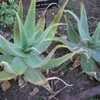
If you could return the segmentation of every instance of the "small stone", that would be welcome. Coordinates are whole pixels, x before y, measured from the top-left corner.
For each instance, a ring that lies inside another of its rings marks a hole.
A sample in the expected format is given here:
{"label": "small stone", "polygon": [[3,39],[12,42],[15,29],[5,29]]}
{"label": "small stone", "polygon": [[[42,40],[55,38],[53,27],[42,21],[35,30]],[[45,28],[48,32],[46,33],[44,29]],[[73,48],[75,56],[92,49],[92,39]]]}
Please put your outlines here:
{"label": "small stone", "polygon": [[39,91],[40,90],[36,87],[29,93],[31,96],[35,96]]}
{"label": "small stone", "polygon": [[18,83],[18,84],[20,88],[24,88],[26,85],[25,81],[23,79],[19,78]]}
{"label": "small stone", "polygon": [[1,83],[1,87],[4,92],[6,92],[11,86],[11,85],[9,81],[5,81]]}

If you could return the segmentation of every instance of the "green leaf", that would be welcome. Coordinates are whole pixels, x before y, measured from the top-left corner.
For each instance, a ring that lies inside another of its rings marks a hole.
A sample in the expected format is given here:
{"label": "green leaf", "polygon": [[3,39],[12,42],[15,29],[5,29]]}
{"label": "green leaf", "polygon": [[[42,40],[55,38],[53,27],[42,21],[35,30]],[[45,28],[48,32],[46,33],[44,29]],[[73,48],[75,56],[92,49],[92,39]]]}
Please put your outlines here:
{"label": "green leaf", "polygon": [[[69,0],[66,0],[62,6],[60,8],[58,12],[54,17],[53,21],[51,23],[48,28],[55,24],[59,23],[62,17],[64,12],[64,8],[65,8]],[[53,38],[54,37],[58,27],[56,26],[57,27],[53,27],[50,32],[52,34],[48,34],[47,38]]]}
{"label": "green leaf", "polygon": [[94,34],[94,36],[97,41],[100,40],[100,21],[97,26],[96,30]]}
{"label": "green leaf", "polygon": [[97,66],[95,62],[92,58],[88,59],[87,58],[86,56],[82,55],[81,58],[81,66],[84,72],[93,77],[99,81],[100,81],[100,70]]}
{"label": "green leaf", "polygon": [[[68,40],[72,41],[70,42],[75,42],[75,43],[79,42],[79,36],[77,32],[76,33],[76,29],[75,24],[71,24],[70,16],[66,15],[63,17],[65,18],[65,22],[68,24],[66,28],[67,28],[67,34]],[[65,13],[69,13],[70,14],[75,18],[78,23],[79,21],[79,20],[76,14],[73,12],[69,10],[64,10]]]}
{"label": "green leaf", "polygon": [[[17,12],[15,12],[16,14],[16,21],[15,25],[16,23],[15,28],[16,29],[14,33],[14,42],[16,45],[21,47],[24,48],[28,45],[27,43],[28,41],[26,32],[22,22]],[[17,27],[17,25],[18,25],[18,26]],[[17,30],[17,31],[16,32],[16,30]],[[17,32],[18,32],[18,33],[17,34]]]}
{"label": "green leaf", "polygon": [[45,20],[45,15],[44,15],[40,17],[37,24],[37,28],[41,34],[45,29],[45,23],[46,25]]}
{"label": "green leaf", "polygon": [[91,50],[91,55],[95,61],[96,61],[100,63],[100,50]]}
{"label": "green leaf", "polygon": [[23,4],[22,0],[19,0],[18,13],[23,23],[24,12],[23,14]]}
{"label": "green leaf", "polygon": [[73,56],[73,53],[69,53],[61,57],[56,58],[52,58],[52,59],[48,61],[49,62],[42,67],[45,69],[49,69],[58,67],[65,62],[71,60]]}
{"label": "green leaf", "polygon": [[[60,48],[65,48],[67,47],[63,45],[59,45],[55,47],[47,56],[47,57],[44,58],[40,56],[41,57],[40,62],[38,57],[38,59],[35,58],[36,62],[35,61],[33,65],[36,65],[31,67],[34,68],[41,68],[47,64],[52,58],[52,57],[57,49]],[[38,64],[37,61],[39,61],[39,62]],[[32,60],[31,59],[31,61],[32,61]],[[27,62],[27,61],[26,60],[26,62]]]}
{"label": "green leaf", "polygon": [[27,14],[24,26],[27,33],[27,36],[30,37],[31,37],[34,31],[35,31],[36,25],[35,26],[36,20],[36,0],[31,0],[31,2],[28,12],[28,14]]}
{"label": "green leaf", "polygon": [[[39,51],[44,52],[48,47],[51,43],[51,41],[50,41],[47,43],[45,43],[46,44],[44,48],[43,50],[43,48],[41,49],[41,45],[43,45],[40,43],[43,43],[44,46],[44,43],[41,41],[43,41],[48,38],[52,38],[53,39],[57,30],[58,25],[60,25],[59,22],[62,16],[64,11],[64,7],[67,5],[68,1],[69,0],[66,0],[66,1],[63,5],[59,10],[57,14],[55,15],[53,20],[49,26],[48,25],[47,29],[42,32],[36,31],[34,36],[34,33],[31,40],[33,41],[32,44],[32,45],[39,50]],[[42,29],[43,31],[45,20],[44,16],[45,17],[44,15],[43,18],[42,23],[41,21],[42,17],[40,20],[40,21],[43,25]],[[34,38],[36,42],[37,41],[36,43],[38,43],[38,44],[34,44]],[[38,49],[39,47],[41,50]]]}
{"label": "green leaf", "polygon": [[22,42],[23,36],[25,33],[24,34],[23,21],[23,5],[22,0],[20,0],[19,2],[18,11],[18,15],[16,12],[16,19],[14,25],[13,35],[14,41],[15,44],[22,47]]}
{"label": "green leaf", "polygon": [[100,50],[100,40],[96,40],[96,38],[92,37],[91,37],[89,41],[87,43],[88,48],[90,48],[94,50]]}
{"label": "green leaf", "polygon": [[4,55],[0,55],[0,62],[4,61],[9,62],[11,62],[12,61],[14,57],[13,56],[2,54]]}
{"label": "green leaf", "polygon": [[0,51],[1,53],[15,56],[16,55],[21,57],[25,56],[25,54],[21,52],[22,51],[13,44],[8,41],[2,36],[0,34]]}
{"label": "green leaf", "polygon": [[40,41],[42,42],[36,45],[35,44],[35,48],[39,49],[37,50],[40,51],[40,53],[43,53],[50,45],[51,41]]}
{"label": "green leaf", "polygon": [[[59,25],[61,25],[59,23],[63,15],[64,9],[68,2],[68,0],[66,0],[66,1],[60,8],[58,12],[54,17],[52,22],[51,23],[47,28],[41,35],[39,38],[40,41],[41,39],[40,44],[37,45],[41,45],[41,42],[48,38],[49,38],[53,39],[57,30],[58,26]],[[50,41],[47,43],[46,44],[44,50],[45,51],[51,43]]]}
{"label": "green leaf", "polygon": [[75,30],[75,26],[74,28],[72,24],[71,26],[71,23],[68,23],[68,33],[67,31],[68,40],[74,43],[78,43],[80,39],[79,40],[79,35],[78,34]]}
{"label": "green leaf", "polygon": [[27,44],[31,45],[35,46],[33,45],[37,45],[37,43],[38,43],[43,39],[41,38],[43,35],[43,33],[45,29],[45,16],[43,14],[43,17],[42,15],[38,21],[36,29],[37,29],[31,37],[30,36],[29,43]]}
{"label": "green leaf", "polygon": [[31,54],[27,56],[24,60],[24,61],[28,67],[33,68],[39,68],[37,67],[40,63],[41,65],[42,59],[40,56]]}
{"label": "green leaf", "polygon": [[21,58],[17,57],[15,58],[14,58],[11,64],[11,66],[14,71],[17,75],[21,75],[26,71],[27,67],[27,66]]}
{"label": "green leaf", "polygon": [[54,38],[54,36],[49,38],[48,35],[51,34],[56,34],[54,33],[53,32],[54,27],[56,27],[60,25],[66,25],[62,23],[57,23],[55,24],[54,24],[46,29],[38,38],[37,41],[38,41],[37,44],[34,45],[36,49],[37,48],[40,52],[44,52],[50,45],[52,41],[44,41],[48,39],[49,39],[53,40]]}
{"label": "green leaf", "polygon": [[4,61],[0,63],[4,66],[4,70],[9,73],[17,75],[21,75],[26,71],[27,67],[27,66],[23,61],[21,58],[15,57],[12,61],[11,63],[6,62]]}
{"label": "green leaf", "polygon": [[44,76],[43,75],[40,70],[36,69],[33,69],[29,68],[24,74],[24,76],[23,76],[25,80],[36,85],[44,85],[48,83]]}
{"label": "green leaf", "polygon": [[92,36],[92,41],[96,46],[98,43],[99,48],[100,46],[100,21],[98,24],[95,32]]}
{"label": "green leaf", "polygon": [[17,45],[21,47],[20,34],[19,26],[17,20],[15,20],[13,31],[13,37],[15,45]]}
{"label": "green leaf", "polygon": [[7,73],[7,72],[2,71],[1,73],[0,71],[0,81],[10,80],[16,77],[15,75]]}
{"label": "green leaf", "polygon": [[83,3],[81,3],[81,15],[80,20],[78,24],[79,33],[81,38],[83,41],[88,40],[89,40],[90,35],[89,31],[88,22],[86,11]]}
{"label": "green leaf", "polygon": [[88,59],[85,55],[81,55],[81,66],[83,70],[83,72],[87,73],[87,74],[92,76],[95,77],[96,77],[97,67],[96,63],[95,62],[92,58]]}

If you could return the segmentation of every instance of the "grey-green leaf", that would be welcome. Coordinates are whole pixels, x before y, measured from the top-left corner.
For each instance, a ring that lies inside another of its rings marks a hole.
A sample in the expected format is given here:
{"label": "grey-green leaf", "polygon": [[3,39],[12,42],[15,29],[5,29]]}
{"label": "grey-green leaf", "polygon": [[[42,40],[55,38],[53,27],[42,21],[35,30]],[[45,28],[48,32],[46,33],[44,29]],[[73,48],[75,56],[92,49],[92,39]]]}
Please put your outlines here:
{"label": "grey-green leaf", "polygon": [[44,76],[43,75],[40,70],[36,69],[29,68],[24,74],[24,76],[23,76],[25,80],[36,85],[41,85],[41,86],[48,83]]}
{"label": "grey-green leaf", "polygon": [[42,67],[45,69],[49,69],[58,67],[65,62],[71,60],[74,54],[73,53],[69,53],[61,57],[56,58],[52,58],[52,59],[48,61],[49,62]]}
{"label": "grey-green leaf", "polygon": [[24,53],[21,52],[20,48],[19,48],[5,39],[4,37],[0,35],[0,51],[1,53],[15,56],[15,55],[19,56],[23,56],[21,57],[25,56]]}
{"label": "grey-green leaf", "polygon": [[97,25],[96,31],[95,32],[92,37],[94,41],[95,42],[96,42],[100,41],[100,21]]}
{"label": "grey-green leaf", "polygon": [[7,73],[8,72],[3,71],[1,72],[0,73],[0,81],[10,80],[16,77],[15,75]]}
{"label": "grey-green leaf", "polygon": [[92,58],[88,59],[85,55],[81,55],[81,66],[83,70],[83,72],[84,72],[95,77],[97,69],[97,66],[95,62]]}
{"label": "grey-green leaf", "polygon": [[12,61],[11,63],[3,62],[5,61],[1,62],[4,66],[4,70],[9,73],[17,75],[21,75],[26,71],[27,67],[27,66],[23,61],[21,58],[17,57],[15,57]]}
{"label": "grey-green leaf", "polygon": [[79,23],[78,22],[78,27],[80,36],[83,41],[85,40],[89,40],[90,35],[89,31],[88,22],[86,11],[83,3],[81,3],[81,15]]}
{"label": "grey-green leaf", "polygon": [[35,31],[36,26],[35,22],[36,24],[36,0],[30,0],[31,2],[28,12],[28,14],[27,14],[24,26],[27,33],[27,36],[30,37],[31,37],[34,31]]}
{"label": "grey-green leaf", "polygon": [[33,55],[31,54],[27,56],[24,60],[24,61],[28,67],[33,68],[37,68],[38,65],[41,64],[43,59],[39,56],[37,55]]}

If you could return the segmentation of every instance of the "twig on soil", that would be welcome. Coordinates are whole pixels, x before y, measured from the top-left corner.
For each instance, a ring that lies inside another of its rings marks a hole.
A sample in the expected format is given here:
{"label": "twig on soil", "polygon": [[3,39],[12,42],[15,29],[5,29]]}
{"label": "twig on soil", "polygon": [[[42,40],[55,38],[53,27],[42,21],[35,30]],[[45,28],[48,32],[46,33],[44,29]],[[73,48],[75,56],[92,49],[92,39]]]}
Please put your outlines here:
{"label": "twig on soil", "polygon": [[54,96],[56,96],[60,93],[66,88],[68,87],[66,86],[56,92],[55,93],[55,94],[50,96],[48,100],[50,100],[54,98],[56,97]]}
{"label": "twig on soil", "polygon": [[74,86],[71,84],[69,84],[65,82],[65,81],[58,77],[51,77],[46,79],[48,80],[46,81],[54,80],[58,80],[62,82],[63,84],[64,82],[64,85],[68,87],[69,86]]}

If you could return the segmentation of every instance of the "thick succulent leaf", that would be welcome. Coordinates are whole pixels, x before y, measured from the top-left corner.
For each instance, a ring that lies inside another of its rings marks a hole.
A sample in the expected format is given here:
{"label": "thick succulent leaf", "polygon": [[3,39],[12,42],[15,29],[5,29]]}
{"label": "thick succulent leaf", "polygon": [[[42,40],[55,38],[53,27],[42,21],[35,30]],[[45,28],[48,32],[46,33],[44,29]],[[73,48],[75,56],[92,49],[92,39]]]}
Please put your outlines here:
{"label": "thick succulent leaf", "polygon": [[27,66],[21,58],[17,57],[15,58],[14,59],[11,64],[12,68],[14,71],[14,73],[15,71],[17,75],[21,75],[26,71],[27,67]]}
{"label": "thick succulent leaf", "polygon": [[21,46],[20,35],[20,33],[18,24],[17,20],[15,20],[13,32],[13,39],[15,44]]}
{"label": "thick succulent leaf", "polygon": [[35,46],[40,52],[41,53],[43,53],[50,45],[48,44],[52,42],[50,41],[44,41],[39,44]]}
{"label": "thick succulent leaf", "polygon": [[44,15],[40,17],[37,24],[37,27],[40,33],[42,33],[45,29],[45,15]]}
{"label": "thick succulent leaf", "polygon": [[77,48],[79,48],[79,44],[71,42],[66,40],[61,37],[55,37],[52,39],[48,38],[41,42],[41,44],[36,46],[36,48],[37,48],[39,49],[37,50],[44,51],[45,48],[46,50],[48,42],[54,41],[57,42],[63,43],[67,48],[68,49],[71,51],[72,51]]}
{"label": "thick succulent leaf", "polygon": [[[68,13],[73,16],[71,17],[75,17],[74,18],[77,22],[78,24],[79,22],[79,18],[78,17],[73,11],[69,10],[64,10],[65,13]],[[66,18],[66,17],[65,16],[65,18]]]}
{"label": "thick succulent leaf", "polygon": [[[64,12],[64,8],[65,8],[69,0],[66,0],[62,6],[60,8],[57,14],[55,15],[53,20],[47,29],[48,31],[48,28],[57,23],[59,23],[62,17]],[[53,38],[54,37],[58,27],[57,26],[55,27],[54,28],[50,30],[50,32],[47,37],[48,38]]]}
{"label": "thick succulent leaf", "polygon": [[95,48],[100,48],[100,22],[99,22],[96,29],[95,33],[92,35],[91,42],[94,44]]}
{"label": "thick succulent leaf", "polygon": [[[49,62],[52,58],[52,57],[57,49],[60,48],[65,48],[67,47],[63,45],[59,45],[55,47],[47,56],[48,57],[43,58],[41,62],[42,63],[40,63],[35,67],[37,68],[41,68]],[[33,68],[34,68],[34,67],[33,66]]]}
{"label": "thick succulent leaf", "polygon": [[9,55],[3,55],[5,54],[1,55],[0,56],[0,62],[4,61],[8,62],[11,62],[12,61],[14,57]]}
{"label": "thick succulent leaf", "polygon": [[17,75],[21,75],[26,71],[27,67],[27,66],[23,61],[21,58],[15,57],[12,61],[11,63],[8,63],[4,61],[0,63],[4,66],[4,70],[9,73]]}
{"label": "thick succulent leaf", "polygon": [[[66,2],[64,3],[64,5],[59,9],[58,13],[54,17],[53,21],[51,23],[44,32],[41,33],[38,32],[36,35],[36,37],[35,38],[38,44],[36,44],[36,47],[37,49],[42,47],[39,47],[39,46],[41,46],[41,42],[44,41],[45,39],[47,39],[47,38],[52,38],[53,39],[57,30],[58,25],[60,25],[59,22],[63,14],[65,5],[66,6],[67,3],[68,3],[68,0],[66,0]],[[48,47],[52,43],[49,41],[48,43],[46,43],[44,50],[42,49],[42,51],[41,52],[44,52]],[[45,26],[43,25],[43,27]],[[44,21],[42,22],[43,23]],[[33,43],[34,43],[34,40]],[[43,19],[44,20],[44,19]],[[34,45],[34,44],[33,45]],[[38,46],[38,47],[37,47]]]}
{"label": "thick succulent leaf", "polygon": [[92,58],[88,59],[85,55],[81,55],[81,65],[83,72],[87,73],[87,74],[92,76],[95,77],[96,77],[97,70],[97,66],[95,62]]}
{"label": "thick succulent leaf", "polygon": [[23,4],[22,0],[19,0],[18,13],[22,21],[23,21],[23,15],[24,17],[23,8]]}
{"label": "thick succulent leaf", "polygon": [[7,73],[8,72],[3,71],[1,72],[0,73],[0,81],[10,80],[16,77],[15,75]]}
{"label": "thick succulent leaf", "polygon": [[[17,12],[15,12],[16,14],[16,21],[15,25],[16,23],[15,27],[14,38],[14,43],[18,46],[22,47],[23,48],[27,46],[27,42],[28,40],[27,39],[27,35],[22,22]],[[16,32],[16,30],[17,30],[17,31]],[[17,34],[17,32],[18,32],[18,33]]]}
{"label": "thick succulent leaf", "polygon": [[100,40],[100,21],[97,26],[96,30],[93,36],[96,40],[96,41]]}
{"label": "thick succulent leaf", "polygon": [[81,38],[83,41],[88,40],[89,40],[90,35],[89,31],[88,22],[86,11],[83,3],[81,3],[81,15],[80,20],[78,24],[79,33]]}
{"label": "thick succulent leaf", "polygon": [[26,30],[28,38],[29,37],[31,37],[34,32],[36,27],[35,22],[36,24],[36,0],[31,0],[31,2],[28,12],[28,14],[27,14],[24,26]]}
{"label": "thick succulent leaf", "polygon": [[[75,42],[75,43],[79,42],[79,36],[77,32],[76,31],[75,23],[74,25],[70,23],[72,22],[68,19],[71,18],[67,16],[69,15],[65,15],[64,18],[65,18],[65,22],[68,24],[67,27],[67,36],[68,40],[72,41],[70,42]],[[69,10],[64,10],[64,12],[70,13],[73,17],[76,16],[75,18],[79,21],[78,17],[72,12]]]}
{"label": "thick succulent leaf", "polygon": [[79,41],[79,36],[77,32],[76,32],[74,27],[72,25],[68,24],[69,25],[68,28],[69,26],[67,34],[68,40],[74,43],[78,43]]}
{"label": "thick succulent leaf", "polygon": [[[36,49],[37,48],[40,52],[44,52],[50,45],[52,41],[47,41],[45,40],[49,39],[53,40],[54,38],[54,36],[49,38],[48,35],[51,34],[56,34],[52,32],[54,31],[52,31],[54,27],[56,27],[60,25],[66,25],[63,23],[57,23],[55,24],[54,24],[46,29],[40,36],[38,36],[37,40],[37,44],[34,45]],[[43,46],[42,47],[42,45],[43,45]]]}
{"label": "thick succulent leaf", "polygon": [[48,83],[48,82],[43,75],[40,70],[36,69],[33,69],[29,68],[24,74],[24,76],[23,76],[25,80],[36,85],[44,85]]}
{"label": "thick succulent leaf", "polygon": [[[58,26],[59,25],[61,25],[57,23],[59,23],[61,18],[62,18],[65,6],[67,5],[68,1],[69,0],[65,0],[67,1],[63,4],[62,8],[61,6],[58,12],[54,17],[53,21],[51,23],[43,33],[42,35],[41,33],[41,37],[40,35],[39,40],[41,40],[39,45],[41,45],[41,42],[48,38],[52,38],[53,39],[57,30]],[[51,43],[50,41],[47,43],[46,44],[44,50],[45,51]],[[43,49],[42,48],[42,50],[43,50]],[[42,52],[42,51],[41,50],[41,52]]]}
{"label": "thick succulent leaf", "polygon": [[44,15],[40,17],[37,24],[36,29],[37,29],[34,33],[34,35],[33,33],[29,40],[28,44],[30,45],[34,45],[32,46],[36,45],[38,45],[36,44],[40,42],[42,38],[41,39],[41,34],[43,37],[43,33],[45,29],[45,16]]}
{"label": "thick succulent leaf", "polygon": [[31,54],[27,56],[24,60],[24,61],[28,67],[33,68],[37,68],[38,65],[41,64],[43,59],[42,58],[40,55],[35,55]]}
{"label": "thick succulent leaf", "polygon": [[99,81],[100,81],[100,70],[97,66],[94,60],[90,58],[91,59],[87,59],[83,54],[81,57],[81,66],[83,70],[83,72],[87,73],[88,75],[92,76]]}
{"label": "thick succulent leaf", "polygon": [[70,58],[71,60],[74,54],[73,53],[69,53],[61,57],[55,58],[51,58],[53,59],[49,60],[49,62],[42,67],[45,69],[49,69],[58,67],[65,62],[70,60]]}
{"label": "thick succulent leaf", "polygon": [[95,61],[96,61],[100,63],[100,50],[91,50],[91,55]]}
{"label": "thick succulent leaf", "polygon": [[100,50],[100,40],[96,41],[95,38],[90,38],[90,40],[86,43],[88,44],[86,44],[88,48],[95,50]]}
{"label": "thick succulent leaf", "polygon": [[21,52],[22,51],[18,48],[13,44],[8,41],[2,36],[0,34],[0,52],[6,54],[10,55],[14,55],[15,57],[15,55],[19,56],[23,56],[21,57],[26,56]]}
{"label": "thick succulent leaf", "polygon": [[23,7],[22,0],[19,1],[18,11],[18,15],[15,16],[18,16],[19,15],[21,19],[20,21],[22,22],[19,22],[18,19],[20,19],[16,17],[16,19],[14,25],[13,34],[14,32],[13,37],[14,41],[16,45],[21,46],[21,38],[23,29],[22,25],[19,25],[23,23]]}

